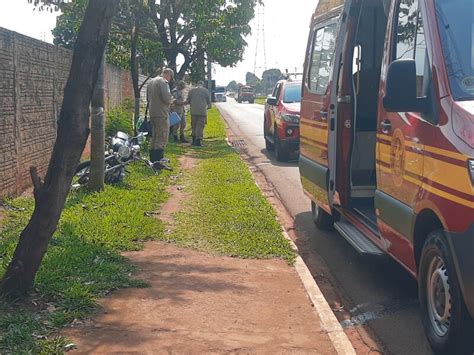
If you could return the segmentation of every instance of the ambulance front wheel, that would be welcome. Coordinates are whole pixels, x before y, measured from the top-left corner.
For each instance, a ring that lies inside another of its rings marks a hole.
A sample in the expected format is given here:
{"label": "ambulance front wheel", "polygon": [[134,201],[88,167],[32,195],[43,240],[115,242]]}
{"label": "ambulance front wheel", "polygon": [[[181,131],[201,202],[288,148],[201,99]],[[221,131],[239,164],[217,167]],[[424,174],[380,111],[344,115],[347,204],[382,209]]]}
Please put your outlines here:
{"label": "ambulance front wheel", "polygon": [[314,202],[311,202],[312,216],[313,221],[318,228],[324,230],[328,230],[332,229],[334,221],[335,221],[333,216],[332,215],[328,213]]}
{"label": "ambulance front wheel", "polygon": [[424,244],[419,266],[419,297],[423,323],[427,337],[431,346],[435,352],[440,353],[472,354],[474,350],[473,346],[474,322],[469,316],[463,298],[452,255],[443,231],[438,229],[430,234]]}

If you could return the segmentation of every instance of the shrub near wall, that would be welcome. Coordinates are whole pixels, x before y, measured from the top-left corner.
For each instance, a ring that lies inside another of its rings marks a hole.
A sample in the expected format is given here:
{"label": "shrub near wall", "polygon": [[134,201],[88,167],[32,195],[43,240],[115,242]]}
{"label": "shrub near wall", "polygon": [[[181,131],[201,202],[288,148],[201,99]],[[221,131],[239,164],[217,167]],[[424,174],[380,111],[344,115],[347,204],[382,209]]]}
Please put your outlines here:
{"label": "shrub near wall", "polygon": [[106,119],[105,128],[107,136],[113,136],[118,131],[122,131],[130,135],[133,135],[133,123],[134,108],[132,100],[126,99],[122,105],[115,108],[109,110],[106,115]]}

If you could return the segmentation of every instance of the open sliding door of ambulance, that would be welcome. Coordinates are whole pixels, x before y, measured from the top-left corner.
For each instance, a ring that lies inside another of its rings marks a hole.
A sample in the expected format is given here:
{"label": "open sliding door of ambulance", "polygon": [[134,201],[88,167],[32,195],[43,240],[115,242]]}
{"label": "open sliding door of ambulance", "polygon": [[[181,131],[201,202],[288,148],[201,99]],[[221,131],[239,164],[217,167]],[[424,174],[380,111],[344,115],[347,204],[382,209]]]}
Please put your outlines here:
{"label": "open sliding door of ambulance", "polygon": [[[350,192],[350,156],[353,137],[352,124],[352,116],[353,112],[352,101],[352,80],[347,80],[352,74],[352,49],[353,37],[356,31],[357,21],[348,21],[350,18],[349,14],[353,3],[357,0],[347,0],[344,4],[340,22],[339,20],[338,38],[336,42],[332,70],[332,84],[330,88],[330,94],[331,100],[328,113],[329,121],[328,153],[329,167],[328,199],[331,206],[347,206],[349,202]],[[343,63],[351,63],[346,65]]]}

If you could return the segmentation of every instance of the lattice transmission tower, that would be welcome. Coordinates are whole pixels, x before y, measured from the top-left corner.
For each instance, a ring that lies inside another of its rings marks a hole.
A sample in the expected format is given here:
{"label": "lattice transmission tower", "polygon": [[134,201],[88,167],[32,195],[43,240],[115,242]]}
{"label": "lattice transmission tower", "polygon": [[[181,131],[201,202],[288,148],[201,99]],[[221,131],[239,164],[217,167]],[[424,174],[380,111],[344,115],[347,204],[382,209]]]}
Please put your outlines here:
{"label": "lattice transmission tower", "polygon": [[[257,5],[256,14],[257,27],[256,28],[256,43],[254,63],[254,74],[257,75],[257,69],[258,71],[262,70],[262,72],[267,69],[266,56],[265,30],[265,9],[264,5]],[[261,55],[261,54],[263,54],[263,59]]]}

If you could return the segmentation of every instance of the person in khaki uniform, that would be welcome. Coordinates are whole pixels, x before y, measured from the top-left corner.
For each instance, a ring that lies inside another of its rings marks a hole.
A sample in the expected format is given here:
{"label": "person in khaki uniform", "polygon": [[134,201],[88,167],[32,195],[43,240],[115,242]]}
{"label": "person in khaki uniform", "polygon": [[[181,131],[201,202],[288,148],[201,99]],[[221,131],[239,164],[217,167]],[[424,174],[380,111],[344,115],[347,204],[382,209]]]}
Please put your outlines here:
{"label": "person in khaki uniform", "polygon": [[190,106],[191,119],[192,131],[192,146],[202,146],[203,132],[205,126],[207,122],[207,110],[211,108],[211,97],[209,92],[203,85],[203,81],[199,82],[197,87],[193,88],[189,91],[188,96],[187,102]]}
{"label": "person in khaki uniform", "polygon": [[[173,136],[175,142],[188,143],[188,142],[185,138],[184,132],[186,127],[186,118],[185,105],[186,107],[185,93],[186,83],[183,81],[179,81],[177,85],[176,90],[173,95],[176,98],[172,106],[172,111],[176,112],[181,118],[181,121],[179,125],[176,125],[171,128]],[[178,128],[180,134],[178,139]]]}
{"label": "person in khaki uniform", "polygon": [[153,163],[158,162],[164,158],[164,150],[168,142],[169,130],[169,118],[170,106],[172,103],[173,97],[172,97],[169,85],[173,77],[174,73],[172,69],[167,68],[162,71],[161,76],[153,78],[149,83],[147,87],[147,96],[149,104],[149,113],[152,124],[153,132],[151,143],[150,156],[150,161]]}

